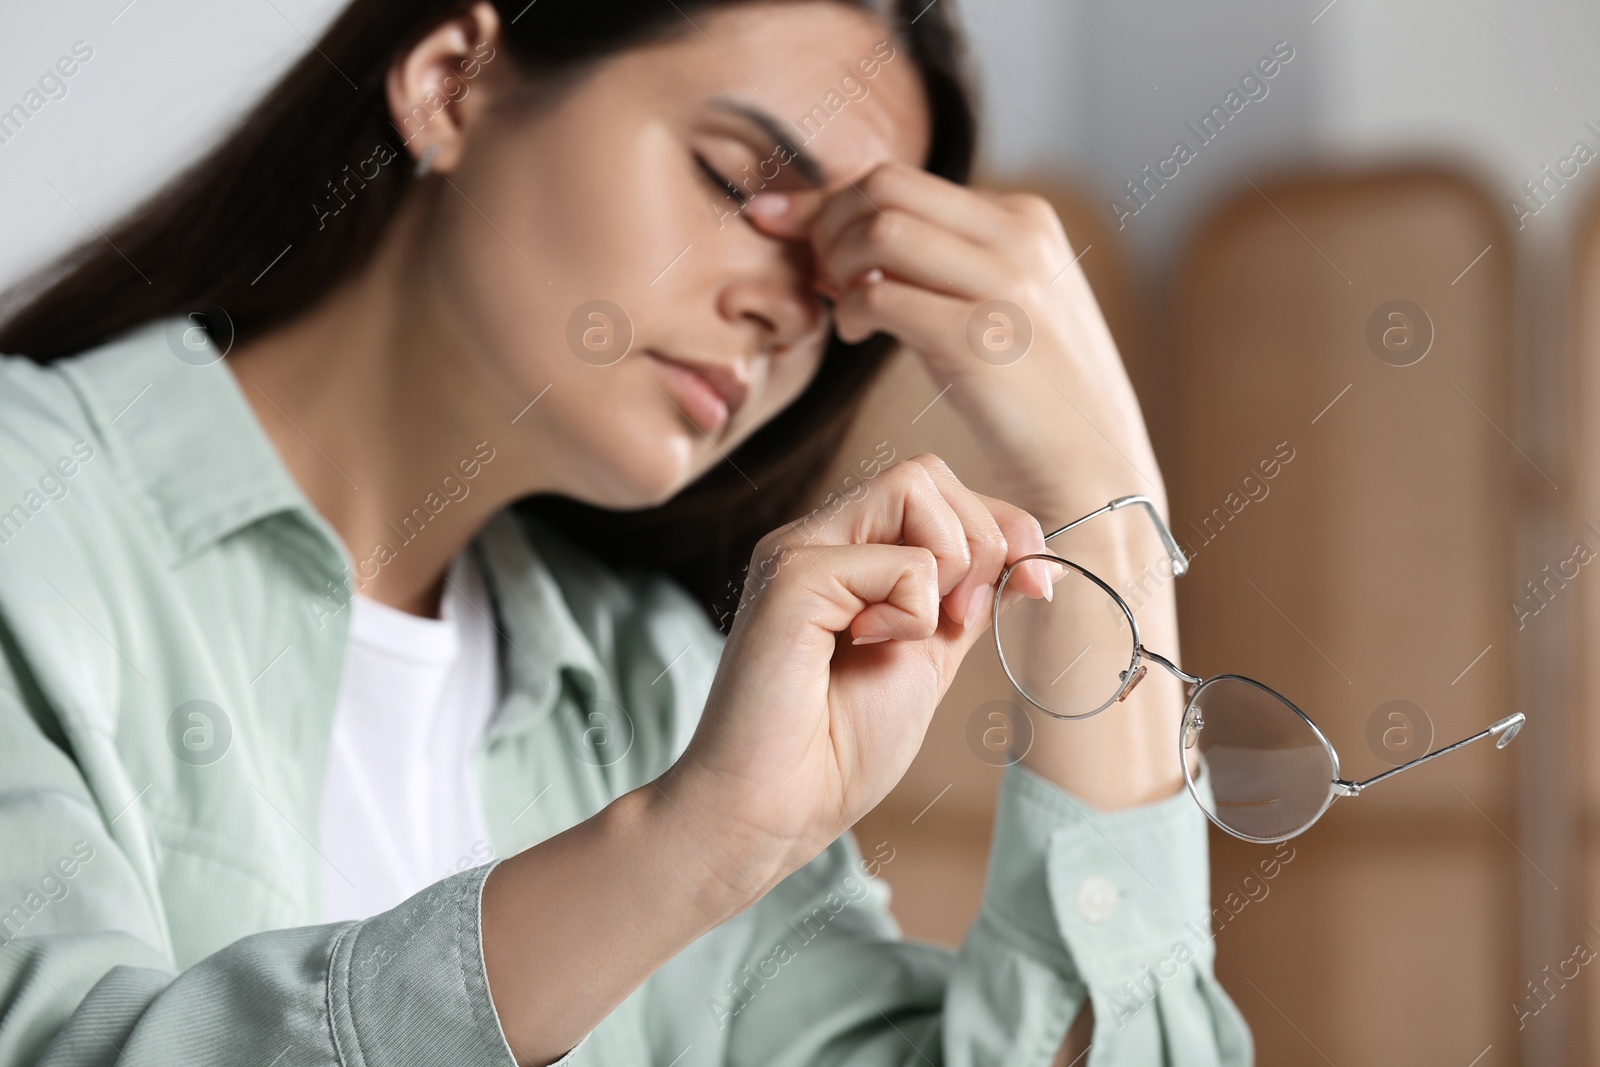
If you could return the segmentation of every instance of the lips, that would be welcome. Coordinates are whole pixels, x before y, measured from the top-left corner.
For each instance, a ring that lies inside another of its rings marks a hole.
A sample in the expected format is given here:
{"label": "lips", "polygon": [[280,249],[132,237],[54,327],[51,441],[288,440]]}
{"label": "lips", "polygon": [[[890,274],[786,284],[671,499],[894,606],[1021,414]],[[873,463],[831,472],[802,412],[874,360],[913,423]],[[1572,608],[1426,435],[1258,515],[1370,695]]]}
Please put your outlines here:
{"label": "lips", "polygon": [[720,432],[732,419],[747,398],[748,387],[733,369],[725,365],[694,362],[667,356],[655,350],[645,350],[665,371],[673,400],[683,413],[703,432],[710,436]]}

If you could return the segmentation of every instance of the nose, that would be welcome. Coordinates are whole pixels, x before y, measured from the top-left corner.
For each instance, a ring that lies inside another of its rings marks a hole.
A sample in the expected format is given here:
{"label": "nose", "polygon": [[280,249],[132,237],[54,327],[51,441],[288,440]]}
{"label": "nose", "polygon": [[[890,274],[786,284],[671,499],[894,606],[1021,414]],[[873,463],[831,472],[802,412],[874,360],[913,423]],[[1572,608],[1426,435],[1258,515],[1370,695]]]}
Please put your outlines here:
{"label": "nose", "polygon": [[824,323],[824,307],[809,285],[812,274],[808,258],[792,247],[770,249],[771,259],[758,269],[725,280],[718,291],[717,312],[726,321],[747,332],[753,339],[752,349],[782,352],[814,335]]}

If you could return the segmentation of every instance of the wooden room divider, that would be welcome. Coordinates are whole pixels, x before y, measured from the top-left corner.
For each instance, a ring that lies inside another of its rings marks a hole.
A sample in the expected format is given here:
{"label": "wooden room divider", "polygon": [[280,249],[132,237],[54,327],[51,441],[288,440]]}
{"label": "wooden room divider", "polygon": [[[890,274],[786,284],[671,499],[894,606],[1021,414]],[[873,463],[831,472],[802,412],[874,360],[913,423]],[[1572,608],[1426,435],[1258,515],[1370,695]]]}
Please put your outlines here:
{"label": "wooden room divider", "polygon": [[[1584,886],[1579,909],[1568,908],[1562,916],[1577,939],[1600,954],[1600,652],[1600,568],[1589,566],[1589,559],[1600,559],[1600,411],[1600,189],[1595,189],[1589,208],[1578,227],[1572,293],[1573,374],[1578,384],[1570,417],[1575,431],[1573,472],[1577,499],[1566,524],[1570,539],[1585,544],[1597,555],[1586,559],[1572,546],[1551,563],[1572,575],[1575,634],[1573,653],[1578,672],[1578,693],[1572,775],[1578,804],[1572,831],[1578,846],[1578,872]],[[1600,1052],[1600,978],[1588,977],[1581,998],[1573,1062],[1592,1062]],[[1581,969],[1588,972],[1599,956]],[[1551,961],[1559,967],[1564,958]]]}
{"label": "wooden room divider", "polygon": [[[1364,779],[1427,749],[1468,736],[1517,709],[1513,532],[1521,484],[1545,481],[1512,436],[1513,279],[1511,238],[1489,195],[1451,173],[1417,171],[1257,183],[1214,216],[1192,243],[1169,319],[1178,447],[1163,457],[1176,530],[1194,557],[1179,594],[1185,665],[1194,673],[1241,672],[1279,689],[1321,726],[1340,754],[1343,777]],[[1496,1063],[1516,1062],[1518,1019],[1510,1008],[1524,994],[1517,940],[1521,856],[1514,841],[1518,751],[1483,743],[1338,802],[1316,827],[1291,843],[1295,856],[1254,902],[1245,886],[1266,848],[1214,834],[1212,895],[1249,901],[1217,935],[1219,974],[1253,1026],[1260,1063],[1470,1063],[1493,1044]],[[1265,457],[1281,464],[1271,480],[1259,474]]]}
{"label": "wooden room divider", "polygon": [[[1194,563],[1179,585],[1183,665],[1194,674],[1243,673],[1278,688],[1311,715],[1338,748],[1344,777],[1367,778],[1426,748],[1468,736],[1514,710],[1520,639],[1540,622],[1537,595],[1517,607],[1521,574],[1513,540],[1519,502],[1554,487],[1518,444],[1513,410],[1513,244],[1493,200],[1468,179],[1436,170],[1256,182],[1197,231],[1159,313],[1151,316],[1107,219],[1082,198],[1045,182],[1025,183],[1055,202],[1119,343],[1153,430],[1177,532]],[[1520,915],[1560,893],[1531,871],[1516,842],[1519,743],[1503,751],[1484,743],[1337,803],[1265,879],[1258,862],[1279,852],[1213,832],[1213,921],[1221,979],[1253,1025],[1260,1063],[1456,1063],[1520,1063],[1517,1003],[1529,996]],[[988,701],[1017,700],[986,639],[968,660],[905,781],[856,830],[865,850],[888,848],[895,859],[881,866],[907,934],[956,944],[978,909],[999,771],[975,753],[967,731]],[[898,458],[935,450],[980,492],[993,483],[965,426],[911,353],[902,353],[872,393],[823,492],[885,441]]]}

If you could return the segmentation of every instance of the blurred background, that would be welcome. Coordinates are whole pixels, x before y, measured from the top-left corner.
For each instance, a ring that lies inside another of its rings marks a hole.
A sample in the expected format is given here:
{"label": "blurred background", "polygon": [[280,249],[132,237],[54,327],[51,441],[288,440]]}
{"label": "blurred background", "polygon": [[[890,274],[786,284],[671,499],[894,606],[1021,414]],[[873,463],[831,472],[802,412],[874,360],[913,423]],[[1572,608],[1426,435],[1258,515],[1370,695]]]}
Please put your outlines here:
{"label": "blurred background", "polygon": [[[1173,528],[1195,556],[1179,587],[1184,666],[1195,673],[1248,673],[1292,695],[1331,737],[1348,777],[1364,777],[1521,709],[1530,725],[1504,753],[1483,745],[1336,804],[1270,880],[1244,880],[1273,849],[1213,836],[1214,897],[1249,900],[1216,934],[1219,974],[1255,1030],[1260,1063],[1580,1064],[1600,1061],[1600,898],[1600,739],[1590,724],[1600,684],[1600,491],[1593,412],[1600,398],[1600,118],[1600,6],[1569,0],[963,0],[985,104],[984,182],[1039,191],[1054,200],[1131,368],[1170,490]],[[0,140],[0,287],[55,251],[94,233],[204,147],[314,39],[340,6],[331,0],[264,0],[220,6],[193,0],[101,0],[7,8],[0,40],[0,108],[13,104],[56,58],[88,46],[66,93]],[[857,831],[865,845],[889,842],[896,913],[909,934],[956,945],[977,911],[1002,752],[970,738],[994,703],[1017,700],[987,643],[970,659],[906,781]],[[905,357],[880,384],[840,457],[840,474],[887,441],[902,458],[931,448],[981,490],[990,476],[935,383]],[[1242,480],[1285,448],[1294,455],[1260,491]]]}

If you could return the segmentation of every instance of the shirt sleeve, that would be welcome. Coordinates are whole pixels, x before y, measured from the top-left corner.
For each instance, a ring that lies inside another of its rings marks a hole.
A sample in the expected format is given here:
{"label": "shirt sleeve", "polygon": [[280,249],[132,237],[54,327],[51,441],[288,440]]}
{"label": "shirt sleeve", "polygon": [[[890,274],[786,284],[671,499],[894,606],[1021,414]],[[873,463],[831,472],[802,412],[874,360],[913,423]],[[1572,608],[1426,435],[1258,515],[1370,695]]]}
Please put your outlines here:
{"label": "shirt sleeve", "polygon": [[516,1067],[488,993],[479,929],[479,896],[490,866],[468,869],[434,884],[390,910],[362,921],[274,930],[245,937],[183,970],[175,967],[156,893],[110,830],[115,813],[93,795],[50,717],[33,718],[0,660],[0,908],[0,1067],[182,1064],[294,1067],[313,1065],[483,1064]]}
{"label": "shirt sleeve", "polygon": [[753,953],[724,987],[731,1063],[796,1067],[841,1063],[985,1065],[1050,1064],[1087,996],[1097,1020],[1086,1067],[1239,1067],[1253,1062],[1253,1043],[1243,1019],[1213,975],[1205,817],[1186,792],[1142,808],[1101,813],[1021,765],[1008,769],[1002,787],[985,894],[978,917],[958,953],[900,940],[887,911],[888,888],[870,876],[882,857],[866,858],[848,835],[769,895]]}

